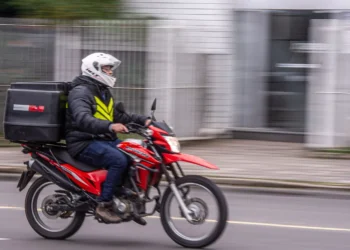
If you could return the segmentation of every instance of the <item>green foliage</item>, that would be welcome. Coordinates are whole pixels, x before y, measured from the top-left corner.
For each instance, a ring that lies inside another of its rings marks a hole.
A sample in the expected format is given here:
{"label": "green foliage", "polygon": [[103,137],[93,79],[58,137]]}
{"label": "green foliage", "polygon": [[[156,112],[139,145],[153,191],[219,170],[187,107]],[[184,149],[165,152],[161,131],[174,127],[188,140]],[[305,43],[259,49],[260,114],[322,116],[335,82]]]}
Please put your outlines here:
{"label": "green foliage", "polygon": [[7,3],[18,11],[18,16],[21,17],[31,18],[50,19],[72,20],[83,19],[117,19],[121,9],[121,0],[106,0],[102,1],[92,0],[12,0]]}
{"label": "green foliage", "polygon": [[15,7],[11,5],[12,0],[1,0],[0,3],[0,17],[12,17],[16,16],[17,12]]}
{"label": "green foliage", "polygon": [[331,153],[346,154],[350,154],[350,149],[349,147],[346,147],[342,148],[334,148],[324,149],[316,150],[319,152]]}

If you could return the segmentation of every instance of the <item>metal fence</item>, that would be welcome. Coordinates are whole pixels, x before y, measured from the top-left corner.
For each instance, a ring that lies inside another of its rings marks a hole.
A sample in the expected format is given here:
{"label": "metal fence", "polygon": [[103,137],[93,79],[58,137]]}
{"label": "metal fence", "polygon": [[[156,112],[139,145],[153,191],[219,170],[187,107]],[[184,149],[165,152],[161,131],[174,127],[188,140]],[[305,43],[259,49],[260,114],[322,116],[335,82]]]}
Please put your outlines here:
{"label": "metal fence", "polygon": [[81,59],[90,53],[99,51],[112,54],[123,62],[117,70],[117,83],[113,91],[115,99],[124,102],[129,112],[148,114],[152,100],[157,97],[158,105],[156,113],[157,118],[167,120],[175,129],[178,136],[199,136],[199,131],[203,126],[206,94],[205,63],[205,55],[193,53],[183,53],[177,42],[177,36],[181,28],[171,26],[168,22],[155,21],[74,21],[74,22],[19,19],[0,19],[0,104],[0,114],[2,118],[6,91],[11,82],[22,81],[70,81],[80,74]]}

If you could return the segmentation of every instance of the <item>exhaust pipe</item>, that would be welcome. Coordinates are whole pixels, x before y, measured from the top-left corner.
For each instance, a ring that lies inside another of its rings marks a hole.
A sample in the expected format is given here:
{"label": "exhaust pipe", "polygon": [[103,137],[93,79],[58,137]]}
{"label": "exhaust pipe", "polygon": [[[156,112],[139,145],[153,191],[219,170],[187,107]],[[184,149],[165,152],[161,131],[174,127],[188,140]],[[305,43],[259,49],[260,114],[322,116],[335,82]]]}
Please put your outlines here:
{"label": "exhaust pipe", "polygon": [[41,161],[40,159],[36,158],[35,160],[33,159],[29,161],[28,166],[31,169],[39,173],[44,177],[56,184],[60,187],[66,190],[68,190],[72,192],[81,192],[81,189],[74,185],[68,180],[66,176],[50,165]]}

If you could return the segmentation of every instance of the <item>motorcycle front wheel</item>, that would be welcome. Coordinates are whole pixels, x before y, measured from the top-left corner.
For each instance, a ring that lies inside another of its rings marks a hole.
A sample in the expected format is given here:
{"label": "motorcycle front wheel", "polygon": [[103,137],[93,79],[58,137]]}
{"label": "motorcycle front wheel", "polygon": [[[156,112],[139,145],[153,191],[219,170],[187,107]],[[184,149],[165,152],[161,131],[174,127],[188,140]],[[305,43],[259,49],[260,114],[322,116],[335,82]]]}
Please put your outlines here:
{"label": "motorcycle front wheel", "polygon": [[[189,175],[176,180],[175,184],[180,193],[185,204],[191,212],[191,222],[186,219],[174,194],[170,187],[167,188],[162,198],[160,215],[162,225],[168,236],[175,242],[183,247],[196,248],[201,248],[212,244],[219,239],[226,227],[228,214],[227,202],[222,192],[217,185],[205,177],[193,175]],[[212,227],[208,230],[201,227]],[[182,233],[189,230],[189,234]],[[172,206],[172,202],[176,203]],[[215,207],[217,210],[215,213]]]}

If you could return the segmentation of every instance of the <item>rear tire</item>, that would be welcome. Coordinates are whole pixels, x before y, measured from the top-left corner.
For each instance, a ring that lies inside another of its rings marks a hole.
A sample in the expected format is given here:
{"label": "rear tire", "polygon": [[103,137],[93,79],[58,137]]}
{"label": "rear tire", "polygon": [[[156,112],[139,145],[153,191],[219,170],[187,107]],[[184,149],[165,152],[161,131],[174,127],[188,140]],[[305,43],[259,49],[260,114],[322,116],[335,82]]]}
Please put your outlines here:
{"label": "rear tire", "polygon": [[213,233],[206,238],[202,240],[197,241],[193,241],[187,240],[181,237],[174,232],[168,222],[167,213],[167,204],[169,204],[168,199],[171,198],[172,191],[170,187],[168,187],[164,194],[161,205],[161,209],[160,213],[161,221],[163,227],[166,232],[171,239],[178,244],[184,247],[193,248],[202,248],[214,243],[221,236],[223,232],[226,227],[228,215],[227,203],[225,198],[222,192],[217,185],[210,180],[204,177],[200,176],[193,175],[190,175],[177,179],[175,183],[177,187],[180,185],[187,183],[192,183],[201,185],[209,190],[213,194],[216,199],[219,209],[219,215],[218,223]]}
{"label": "rear tire", "polygon": [[74,218],[72,222],[68,227],[61,231],[53,232],[49,231],[41,226],[37,221],[34,214],[32,203],[36,192],[43,184],[52,182],[43,177],[39,177],[30,187],[26,196],[25,203],[25,213],[28,221],[33,230],[41,236],[48,239],[62,240],[72,236],[79,230],[83,223],[85,219],[85,212],[75,212]]}

